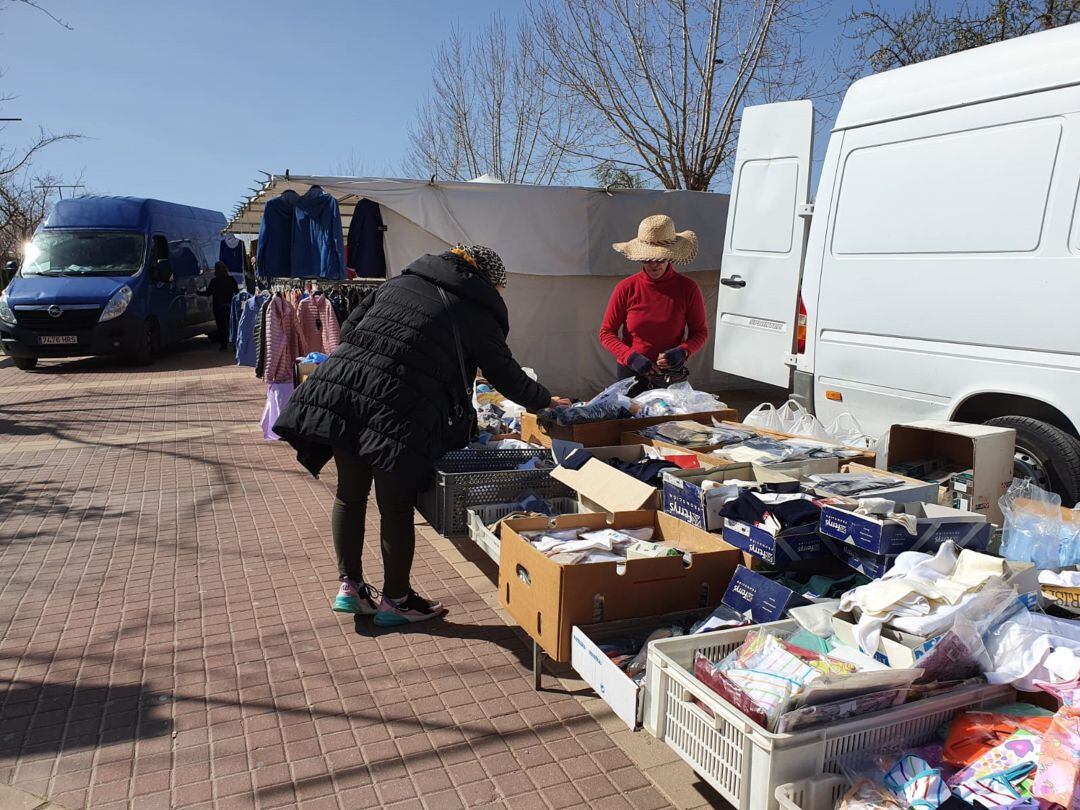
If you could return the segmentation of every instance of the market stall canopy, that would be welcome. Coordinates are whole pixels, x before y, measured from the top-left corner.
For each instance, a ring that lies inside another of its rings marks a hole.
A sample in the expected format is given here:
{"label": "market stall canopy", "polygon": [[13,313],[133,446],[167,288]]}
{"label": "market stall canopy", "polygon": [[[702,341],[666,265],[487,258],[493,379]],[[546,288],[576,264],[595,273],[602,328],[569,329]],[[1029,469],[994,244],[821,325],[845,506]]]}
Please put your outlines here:
{"label": "market stall canopy", "polygon": [[365,198],[381,205],[385,225],[389,276],[395,275],[418,256],[457,242],[485,244],[500,253],[510,273],[546,276],[626,276],[635,269],[610,246],[634,237],[640,219],[659,212],[671,216],[680,230],[694,230],[699,236],[700,252],[686,272],[719,271],[729,196],[702,192],[522,185],[501,183],[486,176],[472,182],[430,182],[414,180],[289,175],[270,177],[263,190],[240,207],[226,229],[233,234],[257,234],[266,201],[290,188],[302,194],[314,184],[338,199],[346,235],[356,202]]}

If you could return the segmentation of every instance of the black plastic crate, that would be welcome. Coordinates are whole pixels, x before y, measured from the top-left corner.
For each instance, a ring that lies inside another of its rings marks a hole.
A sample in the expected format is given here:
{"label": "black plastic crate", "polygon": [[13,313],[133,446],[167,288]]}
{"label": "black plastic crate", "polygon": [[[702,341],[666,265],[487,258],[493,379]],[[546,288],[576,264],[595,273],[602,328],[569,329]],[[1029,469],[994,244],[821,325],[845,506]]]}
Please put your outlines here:
{"label": "black plastic crate", "polygon": [[546,449],[530,450],[497,450],[455,451],[436,462],[435,486],[419,495],[418,510],[437,532],[448,537],[459,537],[468,535],[467,507],[510,502],[528,492],[543,498],[573,497],[573,492],[565,485],[550,477],[550,470],[516,470],[519,465],[534,458],[551,461],[551,451]]}

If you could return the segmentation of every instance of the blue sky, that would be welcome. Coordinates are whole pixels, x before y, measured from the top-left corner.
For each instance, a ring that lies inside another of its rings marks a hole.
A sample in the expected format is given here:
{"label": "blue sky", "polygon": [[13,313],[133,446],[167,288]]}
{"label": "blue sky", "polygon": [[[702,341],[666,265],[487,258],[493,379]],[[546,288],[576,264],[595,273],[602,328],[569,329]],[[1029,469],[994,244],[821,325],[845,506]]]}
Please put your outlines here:
{"label": "blue sky", "polygon": [[[92,0],[44,0],[49,9],[72,24],[69,32],[33,9],[12,3],[0,15],[0,93],[16,96],[0,114],[25,119],[4,131],[4,144],[25,143],[40,125],[54,132],[81,132],[83,141],[54,145],[35,164],[67,178],[80,174],[93,192],[158,197],[229,212],[263,171],[331,174],[352,158],[366,174],[395,173],[405,152],[407,131],[419,99],[429,89],[432,53],[456,22],[463,30],[483,25],[497,9],[511,21],[523,5],[515,0],[261,0]],[[835,19],[850,11],[850,2],[836,2]]]}

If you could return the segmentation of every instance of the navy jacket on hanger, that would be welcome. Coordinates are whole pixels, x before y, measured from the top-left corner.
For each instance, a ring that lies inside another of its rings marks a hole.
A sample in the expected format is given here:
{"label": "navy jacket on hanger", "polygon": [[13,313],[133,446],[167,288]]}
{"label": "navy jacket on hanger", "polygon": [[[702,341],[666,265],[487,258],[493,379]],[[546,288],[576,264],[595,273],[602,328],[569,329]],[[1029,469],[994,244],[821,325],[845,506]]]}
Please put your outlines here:
{"label": "navy jacket on hanger", "polygon": [[384,233],[385,229],[379,205],[372,200],[362,199],[357,203],[350,224],[350,232],[348,242],[348,265],[362,278],[386,278],[387,272],[384,248]]}
{"label": "navy jacket on hanger", "polygon": [[277,197],[272,198],[266,202],[259,233],[257,255],[257,276],[269,278],[292,277],[292,253],[294,212],[300,197],[294,190],[287,190]]}
{"label": "navy jacket on hanger", "polygon": [[312,186],[296,203],[293,221],[291,256],[291,276],[301,278],[316,278],[334,280],[345,280],[344,246],[343,233],[337,200],[318,186]]}

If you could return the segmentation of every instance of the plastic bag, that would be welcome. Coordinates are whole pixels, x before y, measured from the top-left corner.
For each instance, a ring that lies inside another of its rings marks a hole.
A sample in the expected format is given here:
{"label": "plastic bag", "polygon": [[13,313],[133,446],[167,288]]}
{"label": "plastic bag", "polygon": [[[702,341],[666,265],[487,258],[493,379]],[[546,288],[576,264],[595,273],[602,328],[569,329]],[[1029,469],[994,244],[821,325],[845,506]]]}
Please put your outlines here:
{"label": "plastic bag", "polygon": [[796,424],[803,415],[808,413],[803,406],[793,399],[788,399],[776,412],[780,427],[780,432],[795,434],[794,428]]}
{"label": "plastic bag", "polygon": [[762,403],[751,411],[744,419],[743,423],[748,426],[755,427],[774,432],[784,432],[781,427],[777,410],[771,403]]}
{"label": "plastic bag", "polygon": [[864,432],[856,418],[850,413],[845,412],[840,414],[825,428],[832,439],[846,446],[851,447],[865,448],[873,450],[877,443],[875,439]]}
{"label": "plastic bag", "polygon": [[633,400],[640,408],[635,415],[639,417],[652,417],[712,412],[724,409],[726,405],[711,394],[695,390],[685,381],[668,387],[644,392]]}
{"label": "plastic bag", "polygon": [[833,438],[818,418],[807,411],[803,411],[795,420],[792,424],[790,430],[786,431],[796,436],[813,438],[823,441],[833,441]]}
{"label": "plastic bag", "polygon": [[1039,569],[1060,569],[1080,562],[1080,510],[1061,508],[1061,496],[1041,489],[1029,480],[1014,479],[1006,494],[999,501],[1005,519],[1001,549],[1001,553],[1006,559],[1022,562],[1033,562]]}
{"label": "plastic bag", "polygon": [[1062,702],[1042,740],[1038,761],[1038,770],[1032,792],[1035,797],[1071,808],[1080,807],[1080,681],[1074,681],[1067,684],[1052,685],[1039,683],[1039,687],[1056,696]]}

